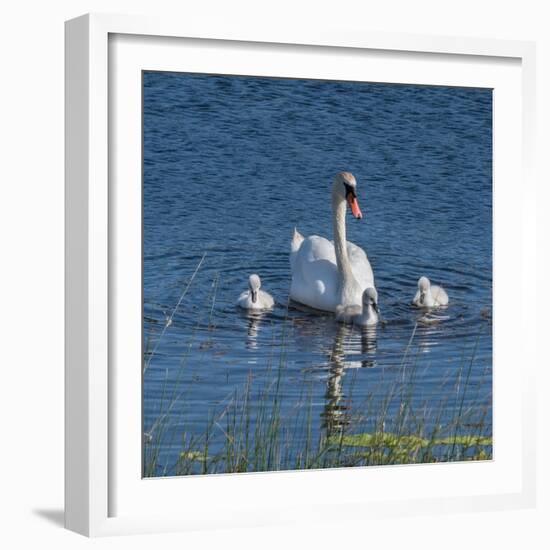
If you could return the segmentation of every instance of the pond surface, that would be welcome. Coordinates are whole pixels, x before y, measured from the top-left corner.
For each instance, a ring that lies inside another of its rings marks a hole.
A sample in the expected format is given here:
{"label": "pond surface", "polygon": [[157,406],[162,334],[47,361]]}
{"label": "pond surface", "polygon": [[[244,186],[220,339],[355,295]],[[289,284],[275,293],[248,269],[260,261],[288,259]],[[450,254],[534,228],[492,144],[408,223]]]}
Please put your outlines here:
{"label": "pond surface", "polygon": [[[316,439],[335,430],[358,431],[351,419],[362,416],[361,432],[384,430],[378,423],[382,407],[390,424],[405,399],[426,431],[436,423],[448,429],[458,414],[462,420],[453,427],[461,434],[484,424],[480,434],[492,436],[492,91],[482,89],[238,77],[146,72],[143,79],[144,105],[143,253],[144,361],[143,393],[145,445],[157,445],[157,461],[148,475],[172,475],[185,443],[210,433],[210,453],[223,448],[227,421],[222,411],[248,391],[251,426],[261,408],[257,396],[276,381],[280,416],[287,423],[307,410],[308,424],[296,421],[285,450],[290,457],[301,452],[306,438]],[[330,190],[335,173],[348,169],[356,176],[363,221],[347,217],[347,238],[365,249],[373,267],[383,322],[373,331],[366,332],[337,325],[332,318],[289,304],[289,245],[295,225],[303,235],[318,234],[332,239]],[[274,295],[276,308],[262,315],[249,315],[234,306],[251,273],[259,273],[264,289]],[[450,296],[450,307],[428,315],[410,306],[421,274],[444,287]]]}

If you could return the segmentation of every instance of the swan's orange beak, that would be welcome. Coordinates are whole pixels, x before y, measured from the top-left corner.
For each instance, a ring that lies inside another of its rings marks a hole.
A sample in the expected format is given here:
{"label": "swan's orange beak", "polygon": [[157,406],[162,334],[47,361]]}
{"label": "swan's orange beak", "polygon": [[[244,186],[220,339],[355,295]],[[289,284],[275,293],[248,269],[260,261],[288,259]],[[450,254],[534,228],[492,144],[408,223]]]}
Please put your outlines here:
{"label": "swan's orange beak", "polygon": [[359,205],[357,199],[352,193],[348,194],[347,200],[353,215],[356,219],[362,219],[362,213],[359,207]]}

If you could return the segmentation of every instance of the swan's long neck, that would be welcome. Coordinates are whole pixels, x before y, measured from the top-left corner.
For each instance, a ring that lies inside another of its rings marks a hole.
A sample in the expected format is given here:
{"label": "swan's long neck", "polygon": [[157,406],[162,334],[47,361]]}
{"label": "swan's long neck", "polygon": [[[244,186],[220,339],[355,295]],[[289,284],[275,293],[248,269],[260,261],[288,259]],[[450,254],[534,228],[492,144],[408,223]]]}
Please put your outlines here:
{"label": "swan's long neck", "polygon": [[354,279],[347,250],[346,231],[346,204],[345,200],[337,194],[333,193],[332,198],[333,220],[333,226],[334,242],[337,265],[337,267],[342,279],[342,292]]}

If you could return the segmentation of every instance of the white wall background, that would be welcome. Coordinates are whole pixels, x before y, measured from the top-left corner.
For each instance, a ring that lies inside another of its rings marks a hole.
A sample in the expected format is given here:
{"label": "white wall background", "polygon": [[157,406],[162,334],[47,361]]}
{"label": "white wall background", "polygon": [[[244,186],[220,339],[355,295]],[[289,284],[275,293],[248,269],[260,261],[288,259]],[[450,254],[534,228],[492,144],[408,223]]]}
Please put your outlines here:
{"label": "white wall background", "polygon": [[[278,529],[268,528],[205,533],[116,538],[91,541],[62,530],[63,482],[63,162],[63,21],[89,11],[124,13],[161,14],[211,21],[214,28],[252,26],[255,20],[270,21],[274,28],[287,25],[331,25],[340,33],[347,27],[377,30],[534,40],[538,41],[538,113],[539,249],[541,253],[538,276],[540,288],[548,279],[548,236],[549,172],[544,162],[550,150],[548,136],[550,85],[550,20],[543,1],[463,0],[450,2],[442,0],[331,1],[313,0],[194,0],[59,0],[55,1],[17,0],[3,3],[0,13],[0,254],[0,410],[0,544],[5,548],[34,547],[79,548],[92,544],[104,548],[149,548],[154,544],[169,548],[335,548],[351,547],[476,549],[481,548],[547,548],[550,540],[547,525],[550,515],[548,463],[548,407],[545,391],[549,383],[547,355],[539,350],[539,504],[537,510],[492,514],[429,517],[371,522],[367,517],[362,525],[347,523]],[[539,347],[548,339],[549,323],[542,317],[550,302],[543,294],[538,321]]]}

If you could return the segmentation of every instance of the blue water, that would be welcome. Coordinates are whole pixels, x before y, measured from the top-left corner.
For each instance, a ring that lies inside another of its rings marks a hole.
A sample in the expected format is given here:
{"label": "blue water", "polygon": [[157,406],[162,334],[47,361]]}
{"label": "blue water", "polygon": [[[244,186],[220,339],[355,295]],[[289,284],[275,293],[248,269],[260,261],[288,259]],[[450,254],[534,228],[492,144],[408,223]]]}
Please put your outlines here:
{"label": "blue water", "polygon": [[[481,89],[145,72],[143,78],[144,173],[143,178],[143,276],[145,371],[143,380],[144,432],[154,437],[163,425],[158,475],[171,475],[185,437],[203,434],[209,422],[248,382],[258,388],[274,377],[273,368],[283,352],[286,363],[280,384],[282,415],[292,417],[307,391],[311,398],[313,429],[317,436],[337,415],[361,413],[361,396],[372,395],[373,408],[404,373],[403,354],[415,360],[415,379],[409,390],[417,411],[442,410],[442,419],[453,417],[458,406],[469,411],[470,419],[483,416],[491,436],[492,354],[492,91]],[[294,225],[305,235],[316,234],[332,238],[330,191],[334,175],[344,169],[356,175],[363,220],[347,219],[348,239],[366,250],[373,267],[383,320],[374,335],[338,326],[331,318],[287,306],[290,280],[289,247]],[[235,308],[235,302],[252,272],[260,274],[264,288],[274,296],[277,306],[264,316],[249,316]],[[450,297],[450,307],[429,317],[409,306],[421,274],[444,286]],[[303,434],[294,433],[297,450]],[[398,400],[391,403],[391,410],[399,410]],[[224,435],[213,434],[213,445]]]}

